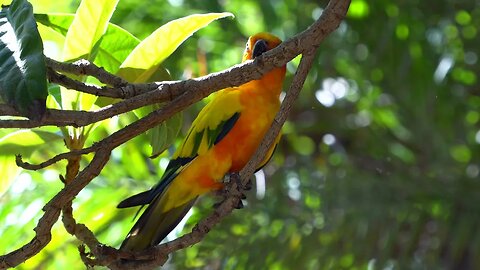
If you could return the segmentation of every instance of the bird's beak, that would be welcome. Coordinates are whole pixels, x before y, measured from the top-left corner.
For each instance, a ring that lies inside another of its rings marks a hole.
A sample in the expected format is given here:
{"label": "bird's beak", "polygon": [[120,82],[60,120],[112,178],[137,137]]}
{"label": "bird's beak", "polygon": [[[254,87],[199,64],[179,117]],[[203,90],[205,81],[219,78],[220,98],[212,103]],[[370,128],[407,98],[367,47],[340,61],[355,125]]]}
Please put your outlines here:
{"label": "bird's beak", "polygon": [[258,39],[260,40],[257,40],[253,47],[252,56],[252,58],[255,58],[259,56],[268,50],[268,45],[266,41],[262,39]]}

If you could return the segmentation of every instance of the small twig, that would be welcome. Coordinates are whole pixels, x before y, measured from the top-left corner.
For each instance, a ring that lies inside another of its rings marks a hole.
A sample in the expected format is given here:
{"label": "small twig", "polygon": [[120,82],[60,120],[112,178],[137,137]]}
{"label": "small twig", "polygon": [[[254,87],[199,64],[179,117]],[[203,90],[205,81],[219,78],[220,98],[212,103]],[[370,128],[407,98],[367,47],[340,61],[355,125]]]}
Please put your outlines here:
{"label": "small twig", "polygon": [[109,97],[114,98],[124,98],[122,93],[121,88],[113,88],[104,86],[102,87],[93,84],[89,84],[78,81],[71,78],[65,75],[56,72],[51,68],[47,68],[47,74],[50,82],[58,84],[63,86],[69,89],[74,89],[77,91],[99,96]]}
{"label": "small twig", "polygon": [[64,159],[68,159],[72,157],[88,154],[96,151],[100,148],[100,144],[95,144],[91,146],[83,149],[66,152],[59,154],[54,157],[39,164],[31,164],[27,162],[24,162],[21,155],[16,155],[16,165],[24,169],[31,170],[37,170],[45,168],[60,161]]}
{"label": "small twig", "polygon": [[86,60],[80,60],[73,63],[67,63],[59,62],[50,58],[46,58],[46,65],[55,70],[72,74],[77,75],[88,75],[97,78],[101,82],[107,85],[113,86],[119,88],[127,85],[129,83],[121,77],[111,74],[101,67],[99,67],[92,63]]}

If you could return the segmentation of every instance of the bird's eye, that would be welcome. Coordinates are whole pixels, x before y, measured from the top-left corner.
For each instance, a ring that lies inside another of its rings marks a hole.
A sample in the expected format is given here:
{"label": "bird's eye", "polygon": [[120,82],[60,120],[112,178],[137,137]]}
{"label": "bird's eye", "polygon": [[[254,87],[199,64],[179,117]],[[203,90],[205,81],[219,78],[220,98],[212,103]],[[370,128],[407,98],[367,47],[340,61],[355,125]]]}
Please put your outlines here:
{"label": "bird's eye", "polygon": [[268,45],[266,41],[262,39],[260,39],[256,41],[253,47],[252,56],[252,58],[254,58],[262,54],[268,50]]}

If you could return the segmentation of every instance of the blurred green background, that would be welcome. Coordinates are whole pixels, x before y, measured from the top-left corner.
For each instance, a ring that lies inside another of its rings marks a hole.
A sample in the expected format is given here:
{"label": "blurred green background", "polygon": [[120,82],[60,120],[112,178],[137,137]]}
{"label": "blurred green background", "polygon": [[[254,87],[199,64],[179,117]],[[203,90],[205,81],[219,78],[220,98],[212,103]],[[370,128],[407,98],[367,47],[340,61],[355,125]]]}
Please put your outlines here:
{"label": "blurred green background", "polygon": [[[236,211],[213,230],[201,243],[172,255],[166,269],[480,269],[480,117],[479,50],[480,2],[444,0],[434,2],[409,0],[403,1],[382,0],[373,1],[353,0],[346,21],[320,47],[316,60],[293,112],[283,129],[284,136],[273,159],[256,178],[243,210]],[[230,11],[236,18],[216,21],[187,40],[164,64],[175,79],[194,77],[221,70],[239,62],[247,36],[260,31],[269,31],[285,39],[303,30],[320,16],[327,1],[229,0],[215,1],[148,1],[121,0],[111,20],[142,39],[166,22],[189,14]],[[114,151],[111,160],[102,172],[74,201],[75,217],[93,230],[101,242],[118,247],[131,226],[135,210],[116,210],[115,205],[124,198],[154,185],[166,167],[169,152],[153,160],[148,159],[150,150],[146,136],[141,136]],[[45,170],[31,173],[21,172],[9,189],[0,198],[0,253],[4,254],[27,243],[33,236],[33,228],[42,214],[42,206],[63,187],[57,175],[64,172],[64,162]],[[56,222],[51,243],[38,255],[21,265],[17,269],[84,269],[77,251],[78,241],[66,233],[61,222]],[[80,1],[32,1],[35,12],[75,12]],[[183,228],[187,232],[200,219],[208,215],[215,198],[204,196]],[[128,123],[128,115],[101,125],[88,140],[89,145]],[[41,161],[65,149],[62,141],[58,141],[34,153],[30,161]],[[199,103],[187,109],[184,131],[204,103]],[[288,66],[287,87],[298,63],[296,58]]]}

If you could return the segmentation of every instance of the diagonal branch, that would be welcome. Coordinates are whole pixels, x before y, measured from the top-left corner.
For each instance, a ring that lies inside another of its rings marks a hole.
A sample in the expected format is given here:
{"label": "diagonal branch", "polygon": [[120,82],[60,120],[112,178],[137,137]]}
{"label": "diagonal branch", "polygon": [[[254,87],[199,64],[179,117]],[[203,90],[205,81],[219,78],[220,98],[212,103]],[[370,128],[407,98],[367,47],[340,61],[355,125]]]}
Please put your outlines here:
{"label": "diagonal branch", "polygon": [[[256,154],[240,174],[243,183],[252,175],[253,169],[265,152],[271,142],[282,126],[295,99],[302,86],[313,60],[315,49],[326,36],[336,29],[344,17],[351,0],[331,0],[321,17],[306,30],[274,49],[255,59],[255,61],[235,66],[228,70],[193,80],[138,85],[130,84],[125,87],[147,87],[149,91],[124,101],[128,102],[140,96],[160,100],[159,95],[171,101],[162,108],[118,131],[100,142],[90,163],[65,187],[47,203],[44,208],[45,212],[35,228],[35,237],[28,243],[20,248],[0,257],[0,268],[14,267],[36,254],[46,246],[51,238],[51,228],[58,218],[62,209],[70,204],[74,197],[95,177],[99,174],[109,159],[111,151],[116,147],[132,138],[169,118],[174,114],[213,92],[226,87],[235,86],[260,77],[275,67],[282,66],[299,54],[303,54],[301,63],[275,121]],[[229,214],[238,202],[241,188],[237,186],[236,182],[232,180],[232,194],[214,212],[211,216],[198,223],[194,230],[190,233],[173,241],[145,251],[132,254],[139,258],[149,257],[152,261],[137,262],[133,266],[140,269],[149,269],[163,263],[167,254],[194,244],[202,240],[206,233],[225,216]],[[121,258],[125,258],[125,252],[119,252],[107,247],[102,248],[98,247],[90,250],[97,259],[108,255],[109,259],[94,261],[100,265],[106,265],[115,269],[126,269],[129,265],[122,264]],[[135,106],[121,102],[109,107],[118,106],[116,110],[149,104],[147,99],[147,103],[135,103]],[[47,118],[37,122],[29,122],[25,125],[42,126],[47,122],[54,123],[55,119]],[[28,120],[0,120],[0,128],[5,121],[30,121]],[[0,106],[0,112],[7,112],[11,109]],[[90,121],[77,119],[82,124]],[[82,112],[95,114],[97,112]],[[88,115],[94,118],[99,116]],[[66,220],[68,225],[68,215]]]}

